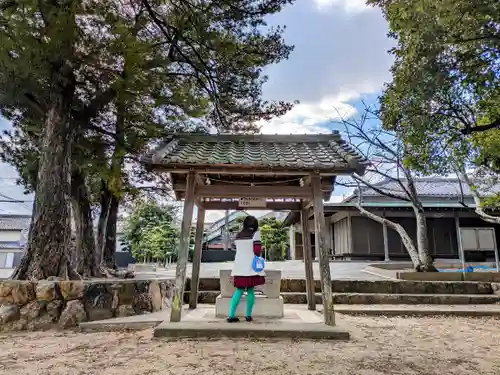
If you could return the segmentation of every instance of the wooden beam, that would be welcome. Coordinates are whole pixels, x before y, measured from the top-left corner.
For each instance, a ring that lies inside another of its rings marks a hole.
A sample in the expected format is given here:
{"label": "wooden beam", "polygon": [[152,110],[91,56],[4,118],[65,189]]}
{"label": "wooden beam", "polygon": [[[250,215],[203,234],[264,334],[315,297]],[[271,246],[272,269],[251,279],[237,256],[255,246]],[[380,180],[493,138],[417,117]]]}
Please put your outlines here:
{"label": "wooden beam", "polygon": [[189,309],[196,309],[197,305],[198,297],[199,281],[200,271],[202,252],[202,244],[204,228],[205,214],[205,209],[201,207],[198,207],[197,222],[196,226],[195,243],[195,248],[192,263],[191,290],[190,292]]}
{"label": "wooden beam", "polygon": [[333,302],[331,275],[330,270],[330,260],[327,243],[326,242],[326,229],[323,202],[323,198],[321,188],[321,179],[319,175],[316,174],[311,176],[311,182],[313,195],[314,205],[315,236],[317,253],[319,253],[319,264],[321,284],[324,320],[326,325],[335,326],[334,300]]}
{"label": "wooden beam", "polygon": [[186,277],[186,270],[188,258],[189,246],[189,240],[194,206],[195,194],[195,172],[191,172],[188,174],[186,195],[184,203],[183,216],[181,227],[179,250],[178,260],[177,262],[175,283],[170,318],[170,322],[180,322],[182,312],[184,288]]}
{"label": "wooden beam", "polygon": [[[207,210],[244,210],[253,209],[250,207],[239,207],[238,202],[236,201],[201,201],[201,205]],[[285,210],[297,211],[301,210],[301,202],[273,202],[271,201],[267,203],[266,208],[253,208],[260,210],[287,211]]]}
{"label": "wooden beam", "polygon": [[311,197],[311,190],[308,188],[292,186],[240,186],[236,185],[226,186],[216,186],[207,185],[203,186],[199,186],[196,190],[196,197],[224,198],[253,197],[278,198],[307,198]]}
{"label": "wooden beam", "polygon": [[315,294],[315,290],[313,270],[313,264],[311,243],[309,226],[308,221],[308,211],[304,209],[301,212],[301,222],[302,236],[303,254],[305,267],[306,285],[307,298],[308,310],[316,310]]}

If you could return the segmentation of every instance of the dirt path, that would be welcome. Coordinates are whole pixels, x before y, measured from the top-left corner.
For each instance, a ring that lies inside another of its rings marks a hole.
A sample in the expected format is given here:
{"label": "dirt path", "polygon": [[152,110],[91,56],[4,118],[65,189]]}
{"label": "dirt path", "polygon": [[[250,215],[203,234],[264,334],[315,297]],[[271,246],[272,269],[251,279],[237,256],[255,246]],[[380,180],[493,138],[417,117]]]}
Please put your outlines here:
{"label": "dirt path", "polygon": [[101,333],[47,332],[5,335],[0,337],[0,374],[19,375],[84,375],[133,375],[166,374],[189,375],[193,374],[270,375],[298,374],[303,375],[329,374],[342,375],[424,375],[467,374],[500,375],[500,320],[489,319],[443,318],[385,318],[339,317],[338,323],[351,331],[353,337],[350,342],[317,342],[265,341],[255,342],[244,340],[165,342],[151,339],[151,330],[127,333]]}

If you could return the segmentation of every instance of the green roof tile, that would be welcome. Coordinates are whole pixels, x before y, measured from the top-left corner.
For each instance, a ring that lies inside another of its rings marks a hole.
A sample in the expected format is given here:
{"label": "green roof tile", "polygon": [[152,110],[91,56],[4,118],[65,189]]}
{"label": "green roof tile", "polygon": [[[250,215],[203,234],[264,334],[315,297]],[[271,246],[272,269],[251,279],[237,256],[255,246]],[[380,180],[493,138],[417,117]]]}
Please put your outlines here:
{"label": "green roof tile", "polygon": [[175,168],[182,165],[200,166],[221,165],[244,166],[251,167],[295,169],[304,170],[329,170],[333,171],[337,169],[363,172],[366,161],[349,146],[340,136],[338,132],[326,135],[208,135],[180,134],[170,136],[166,143],[143,159],[145,163],[158,164]]}

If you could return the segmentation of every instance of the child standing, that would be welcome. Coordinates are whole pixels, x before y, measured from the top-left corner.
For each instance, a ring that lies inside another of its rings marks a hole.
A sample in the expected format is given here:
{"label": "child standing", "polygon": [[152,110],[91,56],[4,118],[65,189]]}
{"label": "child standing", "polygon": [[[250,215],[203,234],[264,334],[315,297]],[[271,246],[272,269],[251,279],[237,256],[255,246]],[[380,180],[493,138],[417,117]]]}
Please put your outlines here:
{"label": "child standing", "polygon": [[258,220],[252,216],[248,216],[244,219],[242,230],[237,234],[235,242],[236,248],[236,254],[233,269],[231,275],[233,277],[236,290],[233,295],[230,307],[228,322],[238,322],[239,320],[236,316],[236,311],[244,291],[247,290],[246,309],[245,319],[249,322],[252,321],[252,312],[255,302],[255,292],[254,287],[265,284],[265,278],[263,273],[258,273],[253,270],[252,264],[255,256],[260,256],[261,252],[260,232],[258,230]]}

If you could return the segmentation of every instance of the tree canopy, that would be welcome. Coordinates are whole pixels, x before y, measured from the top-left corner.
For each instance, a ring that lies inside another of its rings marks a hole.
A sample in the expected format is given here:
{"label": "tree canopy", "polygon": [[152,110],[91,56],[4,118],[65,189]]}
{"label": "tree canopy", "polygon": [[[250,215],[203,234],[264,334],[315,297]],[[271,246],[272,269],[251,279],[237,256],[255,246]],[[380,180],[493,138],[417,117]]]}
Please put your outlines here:
{"label": "tree canopy", "polygon": [[[467,176],[466,171],[473,169],[477,175],[491,177],[480,182],[497,183],[500,163],[500,66],[500,3],[495,0],[483,0],[472,2],[461,0],[418,0],[414,1],[398,0],[368,0],[369,4],[380,7],[389,24],[389,35],[395,39],[396,45],[391,51],[395,58],[392,68],[392,82],[388,83],[380,100],[380,111],[384,128],[395,131],[406,146],[405,164],[425,174],[437,173],[442,174],[456,173],[465,184],[469,185],[476,201],[476,212],[485,220],[498,222],[497,218],[487,215],[481,207],[485,202],[480,200],[478,184]],[[486,203],[498,205],[499,197],[492,197]]]}
{"label": "tree canopy", "polygon": [[266,259],[273,261],[280,261],[286,259],[286,254],[289,244],[289,237],[287,228],[282,227],[282,221],[272,217],[270,218],[264,218],[259,221],[259,226],[261,233],[261,238],[262,244],[265,250]]}
{"label": "tree canopy", "polygon": [[500,78],[498,71],[500,60],[500,2],[493,0],[483,0],[476,2],[461,0],[419,0],[415,1],[397,0],[368,0],[370,4],[380,7],[389,23],[390,34],[398,44],[391,51],[395,58],[392,70],[393,80],[386,87],[381,100],[381,110],[384,126],[397,131],[403,137],[413,157],[409,161],[419,165],[423,171],[443,171],[449,165],[445,162],[449,156],[448,147],[455,147],[472,156],[469,161],[476,164],[496,165],[500,151],[495,145],[500,137]]}
{"label": "tree canopy", "polygon": [[122,244],[127,248],[138,261],[147,262],[145,261],[160,260],[165,261],[170,257],[175,257],[177,250],[179,233],[178,229],[179,225],[177,217],[177,209],[171,205],[161,205],[151,200],[137,202],[130,216],[126,217],[123,236],[121,239]]}
{"label": "tree canopy", "polygon": [[[36,193],[36,208],[26,255],[15,278],[75,277],[66,252],[68,246],[71,184],[83,180],[87,191],[72,197],[73,212],[80,212],[76,220],[89,220],[90,207],[100,206],[97,252],[104,250],[99,257],[108,267],[113,267],[118,207],[126,194],[134,192],[134,181],[154,179],[136,163],[141,153],[157,143],[167,133],[180,130],[256,131],[256,121],[284,114],[293,105],[283,102],[268,102],[262,99],[262,86],[267,79],[262,68],[287,58],[293,48],[282,39],[283,29],[267,27],[266,17],[279,11],[293,0],[248,0],[191,2],[186,0],[163,1],[155,0],[99,1],[91,0],[48,3],[27,0],[0,2],[0,111],[14,126],[3,138],[1,158],[18,168],[23,186]],[[91,225],[80,225],[88,247],[87,254],[91,253]]]}

